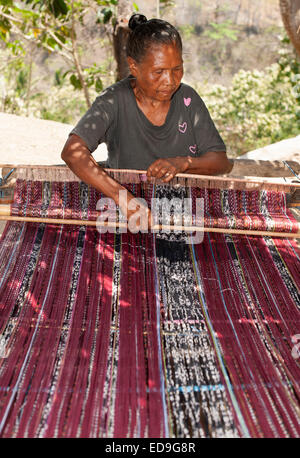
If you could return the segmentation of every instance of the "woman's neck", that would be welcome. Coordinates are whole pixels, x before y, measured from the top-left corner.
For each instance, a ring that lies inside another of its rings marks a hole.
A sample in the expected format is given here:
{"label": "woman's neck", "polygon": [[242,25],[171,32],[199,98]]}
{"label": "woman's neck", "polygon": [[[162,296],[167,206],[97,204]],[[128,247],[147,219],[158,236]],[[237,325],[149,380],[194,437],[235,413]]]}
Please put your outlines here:
{"label": "woman's neck", "polygon": [[136,83],[136,80],[132,79],[130,82],[138,107],[143,112],[146,117],[153,125],[157,126],[161,126],[165,123],[170,106],[171,100],[163,101],[157,100],[151,97],[147,97],[141,89]]}

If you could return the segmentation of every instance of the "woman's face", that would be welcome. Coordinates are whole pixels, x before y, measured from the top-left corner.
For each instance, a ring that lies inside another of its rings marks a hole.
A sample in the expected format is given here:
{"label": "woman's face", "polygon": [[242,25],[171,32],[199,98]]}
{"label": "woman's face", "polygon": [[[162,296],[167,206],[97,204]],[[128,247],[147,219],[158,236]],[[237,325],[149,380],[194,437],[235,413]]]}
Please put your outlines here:
{"label": "woman's face", "polygon": [[130,57],[128,57],[128,61],[131,73],[136,79],[136,86],[146,97],[161,101],[169,101],[176,90],[177,90],[181,82],[183,75],[183,63],[181,50],[174,44],[165,45],[152,45],[147,51],[142,61],[139,63]]}

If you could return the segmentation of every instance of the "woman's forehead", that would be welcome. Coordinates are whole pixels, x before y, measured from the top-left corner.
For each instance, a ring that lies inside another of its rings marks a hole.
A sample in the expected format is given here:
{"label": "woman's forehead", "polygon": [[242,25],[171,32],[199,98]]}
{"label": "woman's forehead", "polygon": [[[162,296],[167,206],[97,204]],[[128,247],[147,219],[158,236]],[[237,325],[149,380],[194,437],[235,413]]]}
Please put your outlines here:
{"label": "woman's forehead", "polygon": [[148,66],[155,66],[165,64],[168,66],[174,64],[174,66],[179,65],[182,61],[182,52],[175,43],[173,44],[155,44],[150,45],[141,62],[141,64],[144,64]]}

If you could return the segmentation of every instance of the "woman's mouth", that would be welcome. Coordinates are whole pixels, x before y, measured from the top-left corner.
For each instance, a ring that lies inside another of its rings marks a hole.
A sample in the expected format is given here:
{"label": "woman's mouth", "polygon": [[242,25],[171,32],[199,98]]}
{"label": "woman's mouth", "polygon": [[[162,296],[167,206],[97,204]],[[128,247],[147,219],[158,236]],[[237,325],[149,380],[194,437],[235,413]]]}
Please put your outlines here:
{"label": "woman's mouth", "polygon": [[169,95],[174,94],[172,93],[176,90],[174,89],[166,89],[164,90],[159,90],[159,92],[165,95]]}

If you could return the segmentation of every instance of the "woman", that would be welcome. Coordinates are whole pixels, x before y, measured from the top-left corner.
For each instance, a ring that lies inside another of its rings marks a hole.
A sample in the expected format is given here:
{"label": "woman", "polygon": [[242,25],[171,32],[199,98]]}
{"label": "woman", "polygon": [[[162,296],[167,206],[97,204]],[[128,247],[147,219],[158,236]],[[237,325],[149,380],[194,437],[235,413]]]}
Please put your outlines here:
{"label": "woman", "polygon": [[[122,186],[110,177],[97,163],[91,154],[101,142],[106,142],[108,151],[108,167],[115,168],[147,170],[147,176],[159,178],[164,182],[168,182],[178,173],[190,173],[210,175],[228,173],[233,166],[226,156],[226,148],[202,100],[194,90],[181,82],[183,75],[182,43],[178,31],[168,22],[156,19],[148,20],[143,15],[135,14],[129,20],[130,33],[127,46],[127,57],[130,70],[130,76],[114,84],[101,93],[71,133],[62,152],[62,158],[73,172],[83,181],[100,191],[113,200],[129,218],[136,210],[125,209],[134,196],[127,192],[127,202],[120,202],[119,191],[124,190]],[[151,215],[148,209],[149,222]]]}

